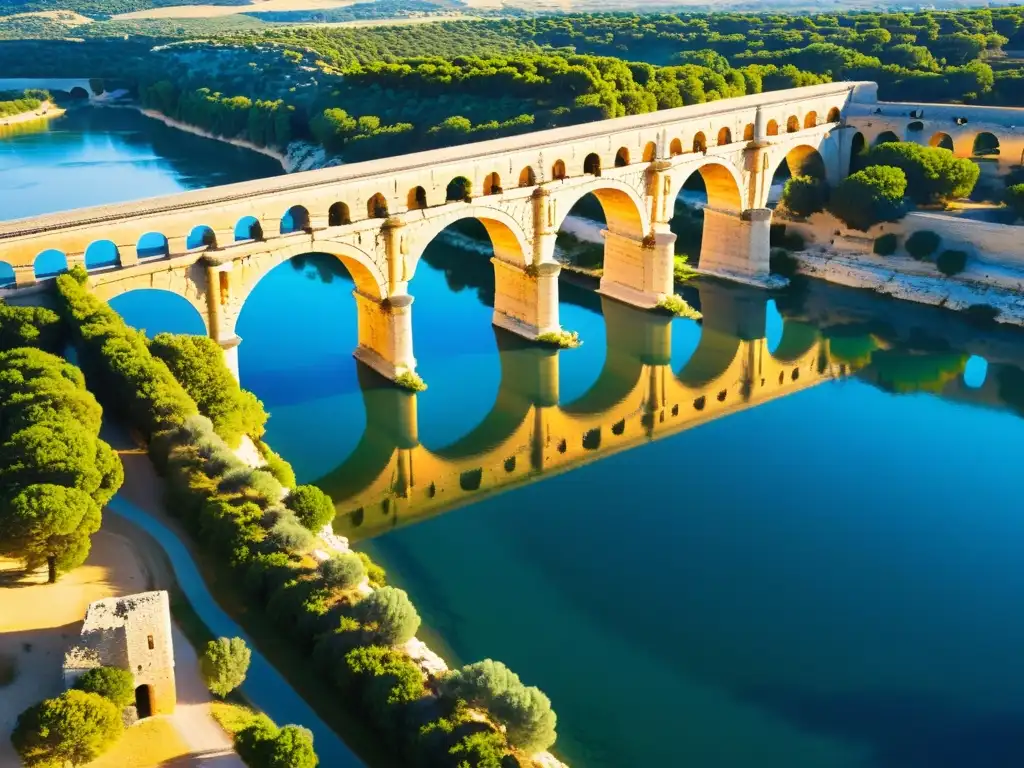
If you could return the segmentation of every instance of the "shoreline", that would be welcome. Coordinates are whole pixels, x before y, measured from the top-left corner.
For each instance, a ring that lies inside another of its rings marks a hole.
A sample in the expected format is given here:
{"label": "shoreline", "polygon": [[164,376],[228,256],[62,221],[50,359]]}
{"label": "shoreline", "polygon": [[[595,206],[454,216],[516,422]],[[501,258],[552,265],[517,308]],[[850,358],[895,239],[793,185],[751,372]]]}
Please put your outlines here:
{"label": "shoreline", "polygon": [[0,118],[0,127],[6,126],[43,119],[50,119],[62,116],[66,111],[65,109],[57,106],[51,102],[47,101],[35,110],[6,117]]}

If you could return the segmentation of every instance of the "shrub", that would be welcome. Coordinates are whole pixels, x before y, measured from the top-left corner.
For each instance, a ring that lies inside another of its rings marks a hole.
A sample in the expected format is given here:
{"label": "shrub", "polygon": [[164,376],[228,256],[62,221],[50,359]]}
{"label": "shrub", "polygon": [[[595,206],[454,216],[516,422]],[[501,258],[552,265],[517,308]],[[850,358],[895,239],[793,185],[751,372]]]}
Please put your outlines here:
{"label": "shrub", "polygon": [[334,505],[330,497],[319,488],[313,485],[300,485],[285,500],[285,504],[295,513],[301,523],[313,531],[318,531],[333,520],[335,513]]}
{"label": "shrub", "polygon": [[223,492],[238,494],[244,497],[264,504],[268,504],[280,501],[283,491],[279,482],[269,473],[245,465],[241,465],[227,470],[220,479],[218,489]]}
{"label": "shrub", "polygon": [[211,692],[222,698],[244,682],[251,658],[251,653],[242,638],[220,638],[209,642],[200,660],[201,673],[207,686]]}
{"label": "shrub", "polygon": [[918,260],[922,260],[926,259],[936,252],[941,242],[941,237],[934,232],[927,230],[919,230],[912,233],[905,243],[905,249],[909,255]]}
{"label": "shrub", "polygon": [[76,681],[74,688],[90,693],[95,693],[108,699],[121,709],[126,707],[133,703],[135,686],[133,673],[123,669],[106,666],[89,669]]}
{"label": "shrub", "polygon": [[0,351],[26,347],[35,347],[53,353],[60,353],[65,337],[65,329],[59,316],[51,310],[43,307],[24,307],[0,303]]}
{"label": "shrub", "polygon": [[867,154],[866,160],[868,167],[894,167],[902,170],[906,179],[906,194],[917,204],[939,203],[954,198],[966,197],[970,195],[980,175],[980,168],[968,158],[957,158],[952,151],[942,148],[925,146],[910,142],[891,142],[881,144],[871,149]]}
{"label": "shrub", "polygon": [[803,218],[823,210],[828,197],[828,187],[822,180],[809,176],[794,176],[786,182],[780,203],[795,216]]}
{"label": "shrub", "polygon": [[961,250],[947,250],[942,252],[936,260],[936,264],[940,272],[947,276],[952,276],[960,273],[965,269],[968,256],[966,252]]}
{"label": "shrub", "polygon": [[349,589],[359,585],[366,577],[366,570],[361,559],[355,553],[337,553],[321,563],[319,569],[324,582],[330,587],[342,589]]}
{"label": "shrub", "polygon": [[420,700],[425,694],[424,678],[421,671],[406,655],[392,648],[376,645],[371,645],[352,649],[344,656],[348,676],[362,692],[364,702],[380,725],[387,727],[395,724],[398,717],[398,709],[404,705]]}
{"label": "shrub", "polygon": [[387,645],[400,645],[414,637],[420,625],[421,619],[405,591],[392,587],[383,587],[374,591],[355,606],[355,616],[376,643]]}
{"label": "shrub", "polygon": [[315,543],[315,536],[294,517],[283,517],[277,521],[268,533],[268,538],[281,549],[300,554],[309,551]]}
{"label": "shrub", "polygon": [[1013,212],[1016,219],[1024,218],[1024,183],[1019,183],[1008,187],[1005,196],[1007,205]]}
{"label": "shrub", "polygon": [[833,192],[827,207],[831,213],[854,229],[865,231],[878,222],[898,220],[904,213],[902,201],[906,188],[906,177],[902,169],[886,166],[873,166],[849,176],[840,183]]}
{"label": "shrub", "polygon": [[26,766],[33,767],[64,766],[67,762],[74,766],[82,766],[94,760],[110,748],[123,731],[121,715],[116,705],[100,695],[77,690],[69,690],[55,698],[45,700],[28,708],[19,716],[11,737],[12,744]]}
{"label": "shrub", "polygon": [[898,245],[898,239],[896,235],[892,233],[887,233],[875,239],[873,247],[873,252],[878,255],[885,256],[893,255],[897,251]]}
{"label": "shrub", "polygon": [[799,261],[788,251],[781,248],[772,248],[770,251],[770,272],[788,278],[793,277],[799,270]]}
{"label": "shrub", "polygon": [[308,729],[294,725],[287,725],[278,729],[269,718],[262,714],[253,718],[252,722],[235,735],[234,746],[239,755],[249,768],[316,768],[319,761],[313,747],[313,735]]}
{"label": "shrub", "polygon": [[385,569],[378,564],[373,562],[365,552],[356,552],[355,554],[360,558],[366,571],[367,577],[371,586],[375,588],[386,586],[387,582]]}
{"label": "shrub", "polygon": [[275,477],[284,488],[294,491],[297,486],[296,476],[294,470],[290,464],[278,454],[271,449],[266,443],[259,441],[256,446],[266,462],[265,470]]}
{"label": "shrub", "polygon": [[688,281],[698,274],[689,264],[689,257],[684,254],[675,254],[673,264],[673,275],[675,283],[682,283]]}

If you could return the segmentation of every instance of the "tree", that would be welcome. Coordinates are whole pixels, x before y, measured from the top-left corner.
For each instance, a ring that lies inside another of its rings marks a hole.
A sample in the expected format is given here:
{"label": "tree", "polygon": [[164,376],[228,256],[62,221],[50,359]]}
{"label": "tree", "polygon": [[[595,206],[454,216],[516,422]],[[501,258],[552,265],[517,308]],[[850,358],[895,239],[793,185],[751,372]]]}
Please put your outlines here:
{"label": "tree", "polygon": [[103,666],[87,670],[75,683],[74,688],[90,693],[95,693],[109,700],[122,710],[134,701],[134,678],[130,671],[114,667]]}
{"label": "tree", "polygon": [[826,209],[853,229],[866,231],[873,225],[882,221],[895,221],[904,214],[903,197],[906,190],[906,177],[902,169],[886,166],[872,166],[849,176],[834,189]]}
{"label": "tree", "polygon": [[313,746],[313,735],[308,729],[294,725],[284,725],[277,733],[274,738],[265,744],[266,762],[260,762],[268,768],[316,768],[319,762]]}
{"label": "tree", "polygon": [[918,230],[911,234],[908,238],[905,244],[905,249],[909,255],[918,260],[923,260],[935,253],[939,246],[942,238],[935,232],[928,230]]}
{"label": "tree", "polygon": [[49,309],[41,307],[23,307],[2,303],[0,307],[0,351],[24,347],[36,347],[54,353],[58,352],[64,336],[63,327],[57,314]]}
{"label": "tree", "polygon": [[796,176],[789,179],[785,184],[781,201],[787,210],[799,217],[805,217],[823,210],[827,197],[828,187],[822,180],[809,176]]}
{"label": "tree", "polygon": [[318,531],[333,520],[335,513],[334,503],[329,496],[317,486],[311,485],[300,485],[285,499],[285,503],[288,508],[295,512],[302,524],[312,531]]}
{"label": "tree", "polygon": [[361,559],[354,552],[334,553],[330,558],[320,564],[320,573],[325,583],[330,587],[342,589],[350,589],[360,584],[366,577],[366,570]]}
{"label": "tree", "polygon": [[70,690],[55,698],[45,700],[27,709],[19,717],[10,738],[26,768],[55,768],[69,763],[73,766],[82,766],[92,761],[105,752],[120,737],[123,727],[120,712],[115,704],[98,694],[75,690]]}
{"label": "tree", "polygon": [[967,264],[968,254],[962,250],[954,250],[950,249],[942,252],[936,259],[936,265],[940,272],[947,276],[952,276],[958,274],[964,270]]}
{"label": "tree", "polygon": [[383,587],[374,591],[355,606],[356,617],[375,642],[385,645],[401,645],[414,637],[421,623],[421,619],[405,591],[394,587]]}
{"label": "tree", "polygon": [[251,658],[251,652],[242,639],[222,637],[208,643],[200,661],[202,674],[209,690],[216,695],[222,698],[244,682]]}
{"label": "tree", "polygon": [[979,177],[980,171],[979,166],[968,158],[958,158],[949,150],[938,147],[928,147],[909,142],[887,142],[872,148],[865,158],[867,166],[888,166],[900,168],[906,176],[906,193],[916,204],[929,204],[940,203],[950,199],[965,197],[971,193]]}
{"label": "tree", "polygon": [[82,564],[87,558],[90,547],[90,536],[99,529],[101,520],[100,508],[88,494],[75,488],[45,483],[30,485],[21,490],[0,508],[0,549],[9,554],[24,559],[27,568],[35,568],[45,563],[49,570],[49,582],[54,583],[58,576]]}
{"label": "tree", "polygon": [[1006,191],[1006,201],[1008,206],[1014,213],[1016,219],[1024,218],[1024,183],[1009,186]]}

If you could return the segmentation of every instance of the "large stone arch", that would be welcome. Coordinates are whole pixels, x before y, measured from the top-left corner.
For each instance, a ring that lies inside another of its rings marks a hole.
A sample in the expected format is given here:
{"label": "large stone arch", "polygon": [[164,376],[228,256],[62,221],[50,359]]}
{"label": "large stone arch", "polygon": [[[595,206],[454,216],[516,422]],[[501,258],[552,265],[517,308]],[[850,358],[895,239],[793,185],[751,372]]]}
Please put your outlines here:
{"label": "large stone arch", "polygon": [[473,219],[479,222],[486,231],[497,259],[523,268],[532,261],[533,246],[519,221],[499,208],[469,204],[450,204],[437,210],[436,215],[425,218],[407,226],[409,241],[407,251],[407,279],[411,280],[426,248],[447,228],[461,221]]}
{"label": "large stone arch", "polygon": [[186,300],[195,310],[208,332],[209,328],[209,319],[206,298],[206,283],[205,274],[201,264],[195,263],[183,269],[177,270],[159,269],[144,273],[128,273],[117,269],[91,276],[90,283],[94,293],[100,299],[108,303],[116,298],[136,291],[147,290],[156,290],[176,295]]}
{"label": "large stone arch", "polygon": [[608,230],[613,233],[637,239],[641,239],[649,233],[649,216],[644,198],[633,188],[620,180],[602,177],[589,183],[562,187],[551,194],[551,200],[556,203],[552,224],[553,229],[558,230],[574,206],[588,194],[593,194],[599,202],[604,212]]}
{"label": "large stone arch", "polygon": [[721,211],[740,213],[744,208],[744,182],[739,170],[733,164],[718,158],[707,158],[699,163],[687,162],[678,164],[671,172],[671,185],[668,198],[674,204],[687,180],[695,173],[700,173],[707,191],[708,207]]}

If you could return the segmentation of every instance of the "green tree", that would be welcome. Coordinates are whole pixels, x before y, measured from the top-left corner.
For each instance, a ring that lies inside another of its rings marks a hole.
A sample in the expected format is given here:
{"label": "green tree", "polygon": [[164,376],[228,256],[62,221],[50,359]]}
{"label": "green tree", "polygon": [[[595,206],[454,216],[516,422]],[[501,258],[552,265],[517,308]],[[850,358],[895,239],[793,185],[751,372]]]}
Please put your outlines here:
{"label": "green tree", "polygon": [[827,200],[828,187],[822,180],[809,176],[796,176],[789,179],[785,184],[781,201],[782,205],[789,211],[799,217],[806,217],[814,213],[822,211]]}
{"label": "green tree", "polygon": [[905,244],[905,249],[914,259],[923,260],[933,255],[940,245],[941,237],[933,231],[927,230],[918,230],[911,234],[908,238]]}
{"label": "green tree", "polygon": [[115,667],[103,666],[88,670],[74,683],[74,688],[90,693],[98,694],[109,700],[122,709],[133,703],[135,695],[135,688],[134,677],[129,671]]}
{"label": "green tree", "polygon": [[1006,202],[1011,211],[1013,211],[1016,219],[1024,218],[1024,183],[1009,186],[1006,191]]}
{"label": "green tree", "polygon": [[271,741],[265,742],[264,750],[266,757],[266,761],[261,763],[267,768],[316,768],[319,762],[318,758],[314,750],[312,733],[308,729],[294,725],[286,725],[279,729]]}
{"label": "green tree", "polygon": [[296,514],[302,524],[312,531],[318,531],[333,520],[335,513],[334,503],[329,496],[317,486],[311,485],[301,485],[285,498],[285,505]]}
{"label": "green tree", "polygon": [[0,303],[0,351],[9,350],[21,347],[36,347],[54,353],[59,352],[64,338],[64,328],[58,315],[50,309],[39,307],[25,307]]}
{"label": "green tree", "polygon": [[70,690],[55,698],[45,700],[27,709],[19,716],[10,739],[26,768],[62,768],[69,763],[73,766],[83,766],[99,757],[118,739],[123,730],[120,712],[115,704],[100,695],[77,690]]}
{"label": "green tree", "polygon": [[221,637],[208,643],[200,660],[201,672],[210,691],[222,698],[244,682],[251,659],[251,651],[240,637],[230,638]]}
{"label": "green tree", "polygon": [[906,176],[900,168],[876,165],[850,175],[833,190],[826,209],[853,229],[866,231],[874,224],[884,221],[895,221],[904,214],[903,197],[906,190]]}
{"label": "green tree", "polygon": [[330,558],[322,562],[319,567],[320,573],[325,583],[331,587],[341,589],[349,589],[359,585],[366,577],[366,570],[361,559],[354,552],[334,553]]}
{"label": "green tree", "polygon": [[917,204],[940,203],[950,199],[965,197],[971,193],[979,177],[980,171],[978,165],[967,158],[956,158],[950,150],[937,147],[928,147],[909,142],[891,142],[878,145],[869,151],[866,158],[866,166],[888,166],[900,168],[906,176],[906,194]]}
{"label": "green tree", "polygon": [[403,644],[416,635],[421,619],[405,591],[394,587],[383,587],[374,591],[355,606],[356,617],[370,636],[378,643],[391,646]]}

